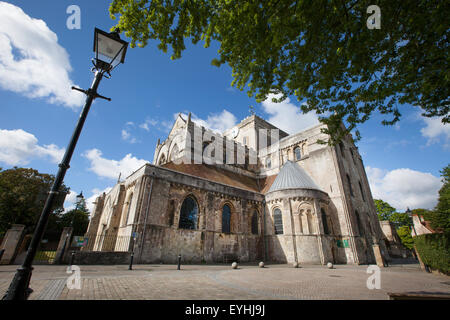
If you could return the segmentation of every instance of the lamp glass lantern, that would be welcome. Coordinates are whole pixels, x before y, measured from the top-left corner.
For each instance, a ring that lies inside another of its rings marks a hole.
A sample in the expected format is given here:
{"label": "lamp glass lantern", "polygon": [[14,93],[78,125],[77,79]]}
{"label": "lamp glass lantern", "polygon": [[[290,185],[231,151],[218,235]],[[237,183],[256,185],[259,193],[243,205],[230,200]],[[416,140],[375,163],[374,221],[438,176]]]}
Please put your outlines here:
{"label": "lamp glass lantern", "polygon": [[95,27],[94,41],[95,63],[96,68],[104,71],[109,72],[115,68],[119,64],[124,62],[127,49],[129,43],[120,39],[119,33],[117,29],[114,32],[108,33]]}

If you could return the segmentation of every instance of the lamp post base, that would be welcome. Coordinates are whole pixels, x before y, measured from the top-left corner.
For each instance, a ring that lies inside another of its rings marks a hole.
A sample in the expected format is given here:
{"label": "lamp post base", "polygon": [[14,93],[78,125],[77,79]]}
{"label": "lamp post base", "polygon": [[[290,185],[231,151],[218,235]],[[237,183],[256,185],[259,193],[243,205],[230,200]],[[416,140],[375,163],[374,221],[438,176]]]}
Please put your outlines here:
{"label": "lamp post base", "polygon": [[19,267],[12,281],[8,290],[5,294],[2,299],[5,300],[27,300],[28,296],[34,291],[29,287],[29,283],[31,278],[33,267]]}

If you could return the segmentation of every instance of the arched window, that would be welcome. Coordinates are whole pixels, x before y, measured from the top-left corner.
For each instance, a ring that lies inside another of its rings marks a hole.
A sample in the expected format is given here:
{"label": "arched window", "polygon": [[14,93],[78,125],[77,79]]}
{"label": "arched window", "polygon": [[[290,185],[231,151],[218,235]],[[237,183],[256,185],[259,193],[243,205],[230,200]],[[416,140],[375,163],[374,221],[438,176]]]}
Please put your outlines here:
{"label": "arched window", "polygon": [[363,201],[365,201],[365,197],[362,186],[360,181],[358,182],[359,184],[359,186],[361,194]]}
{"label": "arched window", "polygon": [[276,208],[274,211],[273,216],[274,224],[274,228],[275,234],[283,234],[283,227],[282,214],[280,209]]}
{"label": "arched window", "polygon": [[231,210],[229,206],[230,205],[225,204],[223,207],[222,212],[222,232],[225,233],[230,233],[231,231]]}
{"label": "arched window", "polygon": [[197,225],[198,207],[196,200],[191,196],[188,196],[183,202],[181,208],[180,215],[179,228],[186,229],[197,229]]}
{"label": "arched window", "polygon": [[258,233],[258,216],[256,211],[255,210],[252,216],[251,223],[251,230],[252,234],[257,235]]}
{"label": "arched window", "polygon": [[325,235],[330,233],[329,230],[327,218],[325,210],[322,208],[321,207],[321,212],[322,222],[324,230]]}
{"label": "arched window", "polygon": [[266,160],[266,168],[271,168],[271,159],[269,156]]}
{"label": "arched window", "polygon": [[300,147],[296,147],[294,150],[295,158],[296,161],[299,161],[301,158],[301,152]]}
{"label": "arched window", "polygon": [[347,176],[347,180],[349,187],[351,196],[354,196],[353,190],[350,177],[347,173],[346,178]]}
{"label": "arched window", "polygon": [[173,162],[177,157],[179,153],[179,149],[176,143],[175,145],[172,149],[170,156],[170,161],[172,161]]}

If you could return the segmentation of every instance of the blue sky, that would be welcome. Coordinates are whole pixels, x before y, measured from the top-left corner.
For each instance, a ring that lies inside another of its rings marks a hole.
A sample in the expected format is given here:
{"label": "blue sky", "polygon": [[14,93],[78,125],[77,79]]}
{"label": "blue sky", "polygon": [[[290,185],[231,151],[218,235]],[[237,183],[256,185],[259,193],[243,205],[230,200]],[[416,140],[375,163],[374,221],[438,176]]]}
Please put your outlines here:
{"label": "blue sky", "polygon": [[[315,123],[315,114],[302,115],[299,110],[300,103],[293,98],[278,105],[268,102],[258,103],[244,92],[231,88],[231,70],[228,66],[214,67],[209,63],[216,55],[218,44],[214,43],[206,50],[200,43],[195,46],[188,43],[182,59],[174,61],[157,49],[154,41],[145,48],[129,49],[125,63],[114,70],[112,78],[102,80],[99,92],[113,101],[98,100],[94,102],[72,159],[71,166],[66,175],[65,182],[73,191],[65,204],[70,207],[76,193],[83,191],[90,204],[98,193],[114,185],[119,173],[126,175],[146,161],[152,161],[157,138],[165,139],[176,114],[192,112],[194,120],[217,130],[227,129],[249,114],[249,105],[256,107],[256,113],[286,131],[294,133]],[[0,1],[0,167],[5,169],[15,166],[32,167],[42,172],[57,174],[57,164],[72,133],[84,101],[83,95],[68,89],[73,85],[87,89],[92,81],[91,64],[94,27],[107,30],[116,23],[109,18],[108,9],[109,1],[76,1],[81,10],[81,29],[67,29],[66,22],[70,15],[65,12],[74,1],[24,0],[20,1]],[[426,119],[419,116],[421,111],[408,105],[401,108],[403,115],[401,122],[393,127],[381,126],[381,116],[375,115],[359,128],[364,138],[357,144],[362,155],[374,197],[387,201],[399,209],[423,207],[431,208],[435,205],[441,184],[439,171],[449,163],[450,141],[450,126],[443,126],[438,119]]]}

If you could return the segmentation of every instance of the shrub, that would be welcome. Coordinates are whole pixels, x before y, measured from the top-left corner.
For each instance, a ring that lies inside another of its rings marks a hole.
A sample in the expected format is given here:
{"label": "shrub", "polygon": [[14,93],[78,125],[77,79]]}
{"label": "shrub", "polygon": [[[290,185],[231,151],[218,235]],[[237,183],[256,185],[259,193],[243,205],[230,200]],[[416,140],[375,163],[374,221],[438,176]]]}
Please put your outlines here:
{"label": "shrub", "polygon": [[423,263],[435,270],[439,270],[441,272],[445,274],[450,275],[450,233],[436,233],[434,234],[427,234],[418,236],[414,238],[414,242],[418,253]]}

